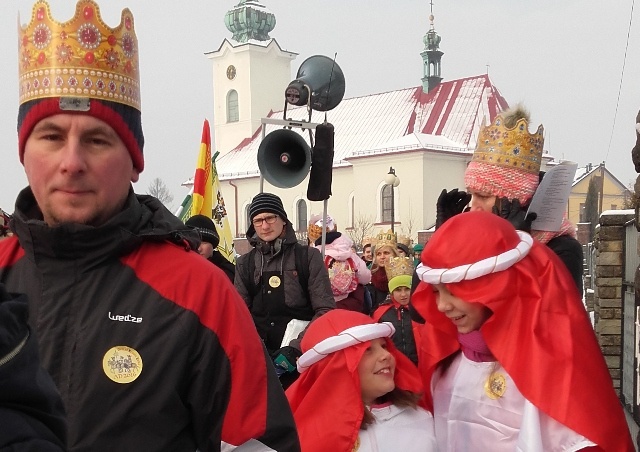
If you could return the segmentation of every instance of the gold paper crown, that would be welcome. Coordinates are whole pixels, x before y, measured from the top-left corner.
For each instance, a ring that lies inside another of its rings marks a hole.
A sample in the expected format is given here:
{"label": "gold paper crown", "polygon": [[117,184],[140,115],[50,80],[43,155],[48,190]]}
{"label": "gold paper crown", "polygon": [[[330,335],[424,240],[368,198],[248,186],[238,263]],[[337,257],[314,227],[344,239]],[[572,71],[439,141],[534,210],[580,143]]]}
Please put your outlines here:
{"label": "gold paper crown", "polygon": [[316,240],[321,237],[322,233],[322,229],[321,227],[314,224],[309,224],[308,227],[308,237],[312,244],[315,243]]}
{"label": "gold paper crown", "polygon": [[504,123],[506,118],[498,114],[489,126],[482,126],[479,135],[477,147],[472,157],[472,161],[515,169],[519,169],[525,172],[538,175],[541,164],[544,140],[543,133],[543,128],[541,124],[535,133],[530,134],[528,130],[528,122],[526,118],[522,118],[516,121],[513,128]]}
{"label": "gold paper crown", "polygon": [[393,257],[386,262],[385,268],[386,274],[389,281],[393,278],[398,276],[407,275],[413,276],[413,270],[412,259],[408,257]]}
{"label": "gold paper crown", "polygon": [[402,235],[401,234],[398,238],[397,242],[400,244],[402,244],[408,247],[410,246],[411,241],[410,237]]}
{"label": "gold paper crown", "polygon": [[74,17],[69,21],[62,23],[55,21],[51,16],[47,1],[40,0],[33,7],[31,22],[25,26],[19,26],[19,83],[20,87],[19,98],[20,104],[36,99],[64,96],[86,97],[118,102],[140,110],[138,44],[134,29],[133,16],[129,9],[122,10],[120,26],[111,29],[102,21],[98,6],[93,0],[78,0]]}
{"label": "gold paper crown", "polygon": [[[313,243],[322,236],[322,227],[318,223],[322,224],[322,215],[312,215],[309,223],[307,233],[309,240]],[[328,232],[337,231],[337,225],[331,216],[327,215],[327,224],[326,231]]]}
{"label": "gold paper crown", "polygon": [[396,234],[389,229],[387,232],[380,232],[376,237],[376,241],[375,245],[376,249],[378,249],[384,246],[391,246],[392,248],[396,248],[397,242],[397,238]]}

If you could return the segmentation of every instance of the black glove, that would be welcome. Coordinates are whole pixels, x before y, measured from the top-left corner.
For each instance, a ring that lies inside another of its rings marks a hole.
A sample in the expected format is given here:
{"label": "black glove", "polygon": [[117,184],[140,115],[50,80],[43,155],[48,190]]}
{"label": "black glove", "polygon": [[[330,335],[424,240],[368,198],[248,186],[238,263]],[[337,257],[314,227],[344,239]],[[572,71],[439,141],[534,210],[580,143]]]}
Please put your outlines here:
{"label": "black glove", "polygon": [[437,229],[446,221],[450,218],[462,212],[470,201],[472,196],[464,191],[460,191],[456,188],[448,192],[446,189],[443,189],[437,200],[437,211],[435,228]]}
{"label": "black glove", "polygon": [[509,221],[515,228],[515,229],[530,233],[532,222],[537,218],[537,214],[534,212],[527,214],[527,207],[521,206],[519,200],[515,199],[510,201],[506,198],[501,198],[499,215]]}
{"label": "black glove", "polygon": [[292,373],[297,371],[296,363],[298,358],[302,355],[301,351],[292,346],[286,346],[281,348],[272,354],[272,358],[277,371],[279,376],[285,373]]}

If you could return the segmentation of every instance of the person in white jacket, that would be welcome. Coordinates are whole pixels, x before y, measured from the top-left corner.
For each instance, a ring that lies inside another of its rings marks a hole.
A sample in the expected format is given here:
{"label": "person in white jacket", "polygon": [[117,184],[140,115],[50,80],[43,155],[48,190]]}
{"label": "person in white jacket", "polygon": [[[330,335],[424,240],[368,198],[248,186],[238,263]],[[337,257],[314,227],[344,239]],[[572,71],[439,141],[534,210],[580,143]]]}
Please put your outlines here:
{"label": "person in white jacket", "polygon": [[[332,283],[332,289],[337,308],[353,310],[360,312],[366,312],[366,306],[364,285],[368,284],[371,280],[371,273],[366,264],[353,250],[353,241],[348,236],[337,231],[337,226],[332,218],[327,215],[327,223],[323,258]],[[312,217],[313,223],[309,225],[308,237],[316,248],[322,252],[322,232],[323,218]]]}

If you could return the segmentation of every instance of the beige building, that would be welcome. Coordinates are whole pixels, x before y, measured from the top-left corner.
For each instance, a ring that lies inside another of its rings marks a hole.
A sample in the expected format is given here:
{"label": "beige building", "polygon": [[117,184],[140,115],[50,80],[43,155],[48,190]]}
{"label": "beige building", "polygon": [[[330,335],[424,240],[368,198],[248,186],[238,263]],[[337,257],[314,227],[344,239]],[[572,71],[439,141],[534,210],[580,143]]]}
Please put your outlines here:
{"label": "beige building", "polygon": [[568,202],[567,209],[569,220],[575,224],[589,221],[585,217],[585,204],[590,181],[594,179],[599,192],[599,211],[616,210],[626,209],[631,197],[631,191],[621,182],[606,168],[604,164],[596,165],[589,164],[584,167],[578,168],[572,186]]}

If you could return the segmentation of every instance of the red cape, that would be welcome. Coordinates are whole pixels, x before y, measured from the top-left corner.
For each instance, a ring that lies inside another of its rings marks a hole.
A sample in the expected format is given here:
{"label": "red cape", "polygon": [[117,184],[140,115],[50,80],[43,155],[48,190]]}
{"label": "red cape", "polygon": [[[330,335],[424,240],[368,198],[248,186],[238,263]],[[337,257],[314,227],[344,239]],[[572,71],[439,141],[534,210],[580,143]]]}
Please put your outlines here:
{"label": "red cape", "polygon": [[[561,260],[544,245],[534,242],[528,256],[508,269],[472,280],[446,285],[451,293],[466,301],[483,303],[494,313],[479,330],[492,353],[513,379],[523,396],[546,414],[597,444],[604,451],[634,451],[625,417],[591,324],[574,282]],[[432,268],[450,268],[479,261],[515,247],[519,240],[512,225],[495,215],[479,212],[471,212],[451,218],[433,236],[423,251],[422,263]],[[431,378],[438,364],[445,358],[459,350],[456,327],[437,309],[434,292],[430,285],[421,282],[412,298],[412,305],[426,320],[419,349],[419,365],[426,389],[430,387]],[[428,390],[424,401],[429,410],[433,410],[432,396]]]}

